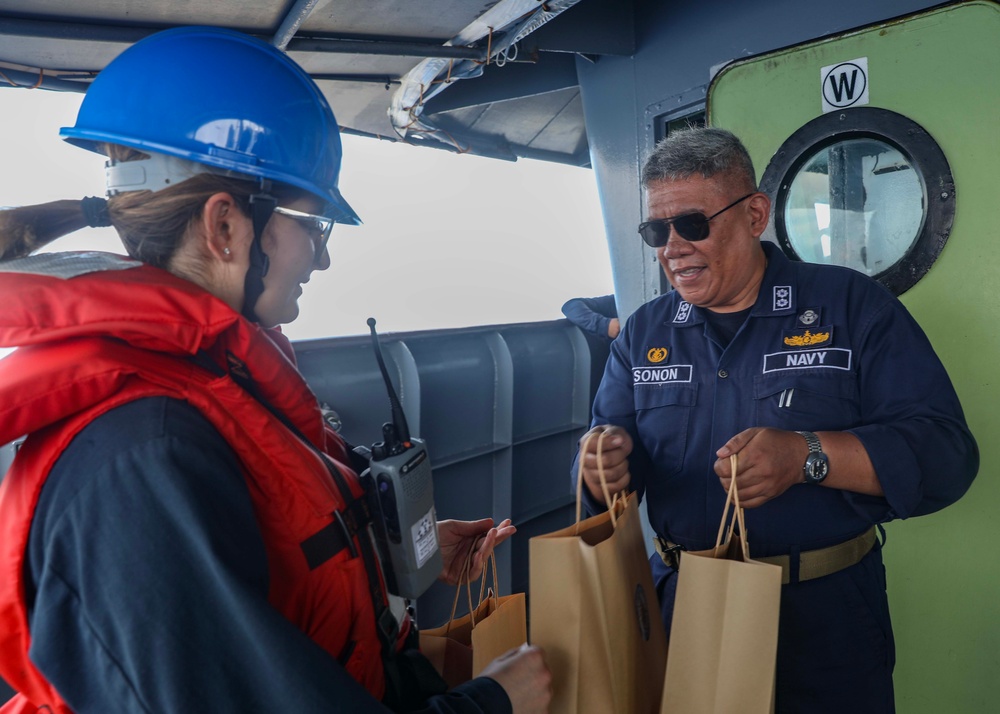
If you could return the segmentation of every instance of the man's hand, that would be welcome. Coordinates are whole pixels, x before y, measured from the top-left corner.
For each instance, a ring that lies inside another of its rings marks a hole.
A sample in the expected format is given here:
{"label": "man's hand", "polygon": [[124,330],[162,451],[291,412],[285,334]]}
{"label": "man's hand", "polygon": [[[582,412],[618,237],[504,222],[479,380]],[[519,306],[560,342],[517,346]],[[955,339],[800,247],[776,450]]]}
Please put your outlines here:
{"label": "man's hand", "polygon": [[[604,436],[602,446],[602,463],[610,496],[624,490],[630,483],[629,465],[627,458],[633,448],[633,442],[627,431],[621,427],[608,425],[599,425],[589,430],[580,441],[581,447],[587,449],[579,454],[583,472],[584,483],[593,497],[600,503],[605,502],[599,475],[597,453],[598,441],[602,432]],[[593,437],[588,439],[592,433]]]}
{"label": "man's hand", "polygon": [[718,450],[714,470],[719,477],[723,488],[728,491],[731,477],[729,456],[735,452],[738,456],[738,466],[737,485],[740,503],[744,508],[753,508],[781,495],[791,486],[804,481],[803,468],[809,450],[802,436],[792,431],[755,427],[739,433]]}
{"label": "man's hand", "polygon": [[488,677],[500,684],[507,694],[511,702],[513,714],[544,714],[548,712],[551,699],[551,675],[545,663],[542,650],[536,646],[525,644],[502,655],[486,666],[479,676]]}
{"label": "man's hand", "polygon": [[494,528],[491,517],[474,521],[445,520],[437,522],[439,543],[443,560],[443,569],[438,578],[449,585],[459,584],[465,562],[470,551],[475,547],[469,575],[469,581],[479,578],[482,574],[485,562],[494,548],[516,532],[516,527],[512,525],[510,519],[506,519]]}
{"label": "man's hand", "polygon": [[[738,471],[737,482],[741,504],[750,508],[758,506],[784,493],[790,486],[804,481],[803,467],[808,454],[808,447],[802,436],[796,432],[767,428],[751,428],[736,435],[717,451],[718,460],[714,467],[725,489],[729,488],[730,476],[729,457],[731,453],[738,453]],[[822,431],[817,433],[830,464],[830,472],[820,487],[833,488],[874,496],[884,497],[884,492],[865,447],[855,434],[848,432]]]}
{"label": "man's hand", "polygon": [[620,332],[620,322],[618,318],[611,318],[609,322],[607,333],[609,338],[614,339],[617,337]]}

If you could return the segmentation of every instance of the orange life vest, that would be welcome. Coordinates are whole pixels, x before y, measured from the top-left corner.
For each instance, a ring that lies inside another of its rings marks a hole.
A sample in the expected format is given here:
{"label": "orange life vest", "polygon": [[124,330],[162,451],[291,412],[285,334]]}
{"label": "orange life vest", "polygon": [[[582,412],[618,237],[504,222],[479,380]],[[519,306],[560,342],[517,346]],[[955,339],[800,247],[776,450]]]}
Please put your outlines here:
{"label": "orange life vest", "polygon": [[[344,534],[340,520],[354,516],[364,492],[350,467],[344,442],[324,425],[319,405],[293,363],[291,349],[284,337],[259,328],[199,287],[163,271],[115,256],[60,254],[53,257],[39,256],[0,266],[5,271],[12,265],[29,272],[4,272],[0,280],[0,346],[20,346],[0,363],[0,445],[28,434],[0,488],[0,673],[20,694],[2,712],[29,712],[47,706],[53,712],[69,712],[59,694],[28,659],[30,640],[24,596],[24,575],[29,531],[40,492],[52,466],[75,435],[96,417],[122,404],[148,396],[166,396],[190,402],[214,425],[239,458],[268,556],[270,603],[333,657],[352,652],[343,666],[378,700],[384,693],[385,677],[375,611],[387,602],[377,566],[367,568],[359,537]],[[341,549],[323,548],[330,534],[340,536]],[[222,367],[212,371],[197,364],[196,356]],[[104,267],[90,273],[86,259]]]}

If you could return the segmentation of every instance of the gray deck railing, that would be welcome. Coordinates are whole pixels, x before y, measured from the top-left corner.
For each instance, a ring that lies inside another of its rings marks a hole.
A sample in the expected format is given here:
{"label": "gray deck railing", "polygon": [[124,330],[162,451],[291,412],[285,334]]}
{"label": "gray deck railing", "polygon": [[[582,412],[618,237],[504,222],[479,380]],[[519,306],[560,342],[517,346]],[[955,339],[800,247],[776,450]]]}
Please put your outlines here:
{"label": "gray deck railing", "polygon": [[[569,472],[578,440],[588,424],[591,395],[591,346],[577,327],[558,321],[380,335],[386,364],[405,411],[411,434],[426,439],[432,465],[438,519],[512,518],[519,529],[515,537],[496,551],[502,593],[528,590],[528,538],[572,523],[575,508]],[[335,411],[342,423],[341,433],[349,443],[368,445],[381,439],[381,425],[390,418],[389,402],[368,335],[295,343],[300,368],[319,398]],[[438,582],[417,602],[421,626],[436,626],[448,618],[454,591]]]}

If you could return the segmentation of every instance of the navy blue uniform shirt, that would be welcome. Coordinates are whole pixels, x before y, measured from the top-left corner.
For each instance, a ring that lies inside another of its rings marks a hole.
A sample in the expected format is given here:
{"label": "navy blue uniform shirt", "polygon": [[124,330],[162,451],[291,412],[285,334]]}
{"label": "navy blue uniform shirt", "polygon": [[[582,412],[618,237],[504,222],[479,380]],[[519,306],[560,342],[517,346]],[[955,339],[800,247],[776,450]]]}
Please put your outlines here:
{"label": "navy blue uniform shirt", "polygon": [[746,321],[726,348],[701,311],[672,291],[638,308],[614,343],[593,408],[593,424],[616,424],[628,430],[635,444],[630,458],[631,488],[646,496],[652,528],[659,534],[691,550],[713,546],[726,495],[714,470],[715,452],[732,437],[751,426],[814,431],[849,431],[857,436],[866,449],[886,497],[882,498],[804,484],[794,485],[782,495],[745,513],[753,556],[788,554],[793,546],[808,550],[842,542],[881,522],[933,512],[957,500],[967,490],[978,469],[978,450],[946,371],[919,326],[895,297],[873,280],[851,269],[789,261],[774,244],[762,243],[768,262],[757,299]]}
{"label": "navy blue uniform shirt", "polygon": [[564,303],[561,309],[566,318],[582,329],[596,336],[609,340],[608,332],[611,319],[617,318],[617,308],[614,294],[605,296],[586,298],[573,298]]}

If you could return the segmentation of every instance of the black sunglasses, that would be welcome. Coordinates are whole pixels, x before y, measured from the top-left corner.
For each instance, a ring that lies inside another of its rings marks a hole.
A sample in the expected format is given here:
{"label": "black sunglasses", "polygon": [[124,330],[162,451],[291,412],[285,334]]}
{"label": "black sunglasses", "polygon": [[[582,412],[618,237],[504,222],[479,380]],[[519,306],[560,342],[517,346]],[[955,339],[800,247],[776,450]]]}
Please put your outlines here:
{"label": "black sunglasses", "polygon": [[638,228],[638,232],[646,244],[654,248],[660,248],[667,244],[670,236],[671,226],[682,239],[691,242],[701,241],[708,238],[710,232],[708,223],[713,219],[756,193],[752,192],[740,198],[708,217],[699,212],[687,214],[673,218],[659,219],[641,223]]}

